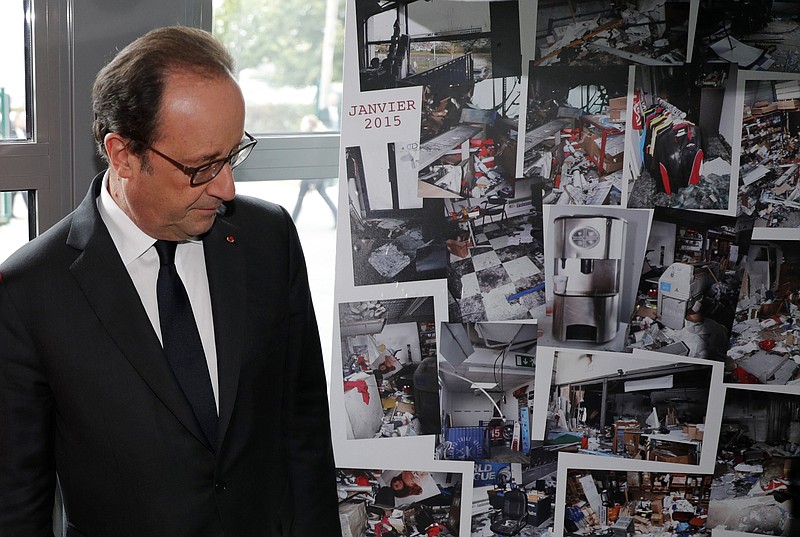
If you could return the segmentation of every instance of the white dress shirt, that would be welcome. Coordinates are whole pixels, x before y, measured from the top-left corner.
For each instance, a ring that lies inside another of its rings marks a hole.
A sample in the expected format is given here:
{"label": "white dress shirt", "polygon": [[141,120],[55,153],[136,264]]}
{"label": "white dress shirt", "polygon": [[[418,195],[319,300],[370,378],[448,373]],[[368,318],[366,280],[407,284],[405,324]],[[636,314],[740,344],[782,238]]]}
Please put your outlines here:
{"label": "white dress shirt", "polygon": [[[160,263],[158,255],[154,247],[155,239],[147,235],[137,227],[115,202],[108,191],[108,172],[103,179],[101,194],[97,199],[97,206],[102,219],[108,229],[112,239],[140,297],[155,332],[163,343],[159,318],[156,287]],[[211,302],[202,240],[188,240],[179,243],[176,250],[175,263],[178,274],[186,288],[198,328],[208,367],[217,408],[219,408],[217,359]]]}

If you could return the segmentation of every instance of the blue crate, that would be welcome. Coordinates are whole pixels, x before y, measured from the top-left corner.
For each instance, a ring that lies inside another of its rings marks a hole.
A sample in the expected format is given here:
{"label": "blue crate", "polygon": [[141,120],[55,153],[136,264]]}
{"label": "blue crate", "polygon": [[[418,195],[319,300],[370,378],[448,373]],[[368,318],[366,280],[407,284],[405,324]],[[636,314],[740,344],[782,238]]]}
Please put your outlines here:
{"label": "blue crate", "polygon": [[446,458],[453,460],[475,460],[489,458],[491,455],[491,449],[488,431],[485,427],[456,427],[444,429],[444,438],[447,443]]}

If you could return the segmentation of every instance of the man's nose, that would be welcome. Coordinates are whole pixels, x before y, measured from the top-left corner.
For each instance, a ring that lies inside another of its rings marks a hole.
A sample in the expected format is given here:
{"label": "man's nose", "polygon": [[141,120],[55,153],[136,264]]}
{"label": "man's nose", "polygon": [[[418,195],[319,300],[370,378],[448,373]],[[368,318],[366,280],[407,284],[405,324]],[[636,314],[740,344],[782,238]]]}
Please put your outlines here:
{"label": "man's nose", "polygon": [[210,195],[228,202],[233,199],[235,195],[235,184],[232,169],[228,161],[223,167],[215,178],[209,182],[206,191]]}

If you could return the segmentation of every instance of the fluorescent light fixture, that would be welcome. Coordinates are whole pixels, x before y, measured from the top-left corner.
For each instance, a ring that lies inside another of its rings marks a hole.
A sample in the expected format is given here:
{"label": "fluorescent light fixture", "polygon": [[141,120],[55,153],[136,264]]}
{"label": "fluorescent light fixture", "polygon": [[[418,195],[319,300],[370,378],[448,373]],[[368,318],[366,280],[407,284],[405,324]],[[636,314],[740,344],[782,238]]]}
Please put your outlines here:
{"label": "fluorescent light fixture", "polygon": [[525,367],[526,368],[509,367],[507,366],[494,368],[487,366],[468,366],[468,372],[473,373],[494,373],[506,375],[516,375],[530,377],[534,376],[534,369]]}
{"label": "fluorescent light fixture", "polygon": [[673,387],[673,375],[664,376],[648,379],[626,381],[624,384],[624,392],[628,392],[648,390],[669,389]]}
{"label": "fluorescent light fixture", "polygon": [[498,385],[497,383],[485,382],[474,382],[471,384],[471,388],[476,388],[486,390],[495,389]]}

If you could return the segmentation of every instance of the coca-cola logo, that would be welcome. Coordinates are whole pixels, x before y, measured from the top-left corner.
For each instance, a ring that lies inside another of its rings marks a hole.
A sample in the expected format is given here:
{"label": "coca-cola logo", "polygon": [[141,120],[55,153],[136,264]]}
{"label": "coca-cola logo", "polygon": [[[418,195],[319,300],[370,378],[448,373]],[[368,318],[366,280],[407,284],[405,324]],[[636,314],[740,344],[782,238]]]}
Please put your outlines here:
{"label": "coca-cola logo", "polygon": [[634,130],[642,130],[643,128],[644,121],[642,109],[641,102],[638,91],[635,91],[634,99],[633,104],[633,111],[632,126]]}

